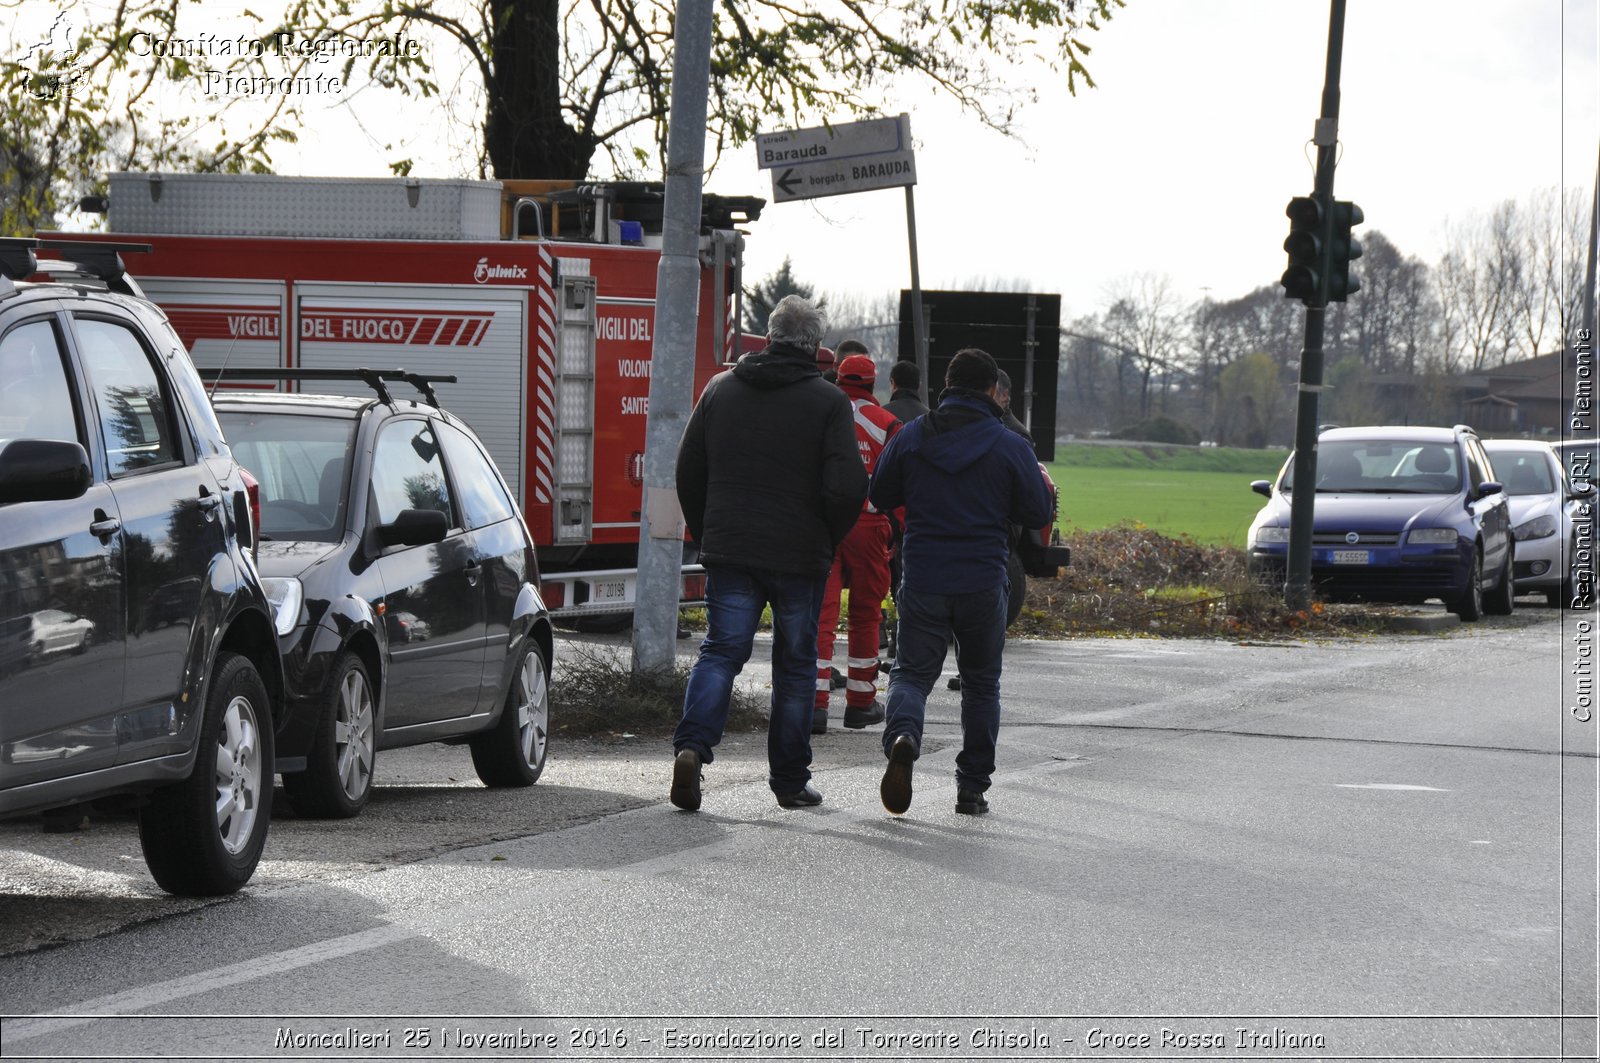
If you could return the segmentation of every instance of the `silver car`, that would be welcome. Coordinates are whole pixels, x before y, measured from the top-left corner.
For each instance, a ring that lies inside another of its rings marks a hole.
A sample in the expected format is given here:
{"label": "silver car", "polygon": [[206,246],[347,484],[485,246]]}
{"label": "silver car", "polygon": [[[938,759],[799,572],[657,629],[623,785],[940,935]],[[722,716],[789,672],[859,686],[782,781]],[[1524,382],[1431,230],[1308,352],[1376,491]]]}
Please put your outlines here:
{"label": "silver car", "polygon": [[1574,520],[1579,506],[1594,493],[1590,484],[1569,480],[1561,459],[1549,444],[1533,440],[1484,440],[1483,445],[1508,498],[1516,543],[1514,574],[1517,593],[1544,593],[1550,607],[1571,606],[1574,597],[1571,565],[1574,554]]}

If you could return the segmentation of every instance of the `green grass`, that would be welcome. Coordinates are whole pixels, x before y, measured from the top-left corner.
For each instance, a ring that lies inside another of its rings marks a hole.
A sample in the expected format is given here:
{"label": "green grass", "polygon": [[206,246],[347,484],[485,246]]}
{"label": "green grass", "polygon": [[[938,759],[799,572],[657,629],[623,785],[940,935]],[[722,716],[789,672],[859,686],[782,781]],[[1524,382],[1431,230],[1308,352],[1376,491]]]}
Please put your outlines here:
{"label": "green grass", "polygon": [[1242,547],[1247,527],[1265,500],[1248,488],[1253,479],[1272,479],[1287,457],[1287,451],[1171,447],[1147,444],[1127,445],[1067,444],[1057,448],[1057,460],[1047,466],[1060,494],[1060,525],[1064,532],[1100,529],[1122,523],[1139,523],[1167,536],[1189,535],[1201,543]]}

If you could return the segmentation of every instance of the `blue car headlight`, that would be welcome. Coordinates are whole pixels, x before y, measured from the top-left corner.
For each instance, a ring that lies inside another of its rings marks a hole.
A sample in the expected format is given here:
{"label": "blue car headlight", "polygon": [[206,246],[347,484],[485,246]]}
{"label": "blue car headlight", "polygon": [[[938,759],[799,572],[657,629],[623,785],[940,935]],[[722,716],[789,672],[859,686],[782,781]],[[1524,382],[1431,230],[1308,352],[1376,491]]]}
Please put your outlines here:
{"label": "blue car headlight", "polygon": [[1457,542],[1458,534],[1454,528],[1415,528],[1408,534],[1408,543],[1422,545],[1452,545]]}
{"label": "blue car headlight", "polygon": [[1517,526],[1514,530],[1515,537],[1520,541],[1534,540],[1552,536],[1557,533],[1557,522],[1555,516],[1550,514],[1545,514]]}

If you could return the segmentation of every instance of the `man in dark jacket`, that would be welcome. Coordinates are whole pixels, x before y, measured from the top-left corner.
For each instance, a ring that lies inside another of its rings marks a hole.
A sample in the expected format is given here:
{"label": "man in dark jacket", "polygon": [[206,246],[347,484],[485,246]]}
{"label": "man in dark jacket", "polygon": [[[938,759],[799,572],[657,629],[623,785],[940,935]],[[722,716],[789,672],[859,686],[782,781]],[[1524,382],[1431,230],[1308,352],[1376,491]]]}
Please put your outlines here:
{"label": "man in dark jacket", "polygon": [[997,390],[995,398],[1002,411],[1002,422],[1007,428],[1016,433],[1032,444],[1033,440],[1030,432],[1021,420],[1017,418],[1011,408],[1011,381],[1005,370],[1000,370]]}
{"label": "man in dark jacket", "polygon": [[868,479],[857,449],[853,407],[842,391],[823,380],[815,358],[824,327],[821,313],[803,298],[788,296],[769,315],[768,346],[711,379],[690,416],[677,458],[677,487],[686,522],[706,571],[707,633],[688,681],[682,718],[674,734],[675,761],[669,799],[690,812],[700,807],[700,766],[711,762],[726,723],[732,684],[749,657],[764,606],[772,606],[772,700],[768,745],[770,786],[783,808],[816,805],[823,799],[810,780],[810,740],[818,614],[835,550],[858,518]]}
{"label": "man in dark jacket", "polygon": [[884,406],[904,424],[929,412],[927,406],[920,400],[918,392],[921,381],[921,372],[915,362],[899,361],[892,366],[890,372],[891,398]]}
{"label": "man in dark jacket", "polygon": [[879,790],[887,811],[903,814],[911,803],[912,764],[920,753],[926,699],[939,675],[951,636],[955,639],[961,690],[962,751],[956,756],[957,813],[986,813],[999,725],[999,693],[1008,591],[1009,523],[1040,527],[1052,518],[1051,501],[1028,443],[1004,427],[995,398],[999,372],[990,354],[969,347],[953,356],[937,410],[901,429],[888,444],[871,478],[870,499],[879,510],[904,506],[905,514],[896,662],[889,678],[884,746],[889,762]]}

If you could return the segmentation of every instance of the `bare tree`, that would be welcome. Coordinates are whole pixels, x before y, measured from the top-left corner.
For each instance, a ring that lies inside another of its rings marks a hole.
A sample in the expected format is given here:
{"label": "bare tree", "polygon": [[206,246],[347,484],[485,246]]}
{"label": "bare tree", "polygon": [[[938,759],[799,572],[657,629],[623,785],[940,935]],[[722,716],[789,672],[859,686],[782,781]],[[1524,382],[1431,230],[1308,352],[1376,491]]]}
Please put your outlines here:
{"label": "bare tree", "polygon": [[1145,273],[1119,282],[1112,290],[1112,301],[1104,316],[1104,327],[1113,340],[1132,351],[1140,375],[1139,414],[1142,419],[1150,416],[1152,384],[1159,369],[1163,409],[1172,371],[1177,367],[1181,353],[1184,328],[1183,308],[1173,290],[1169,278]]}
{"label": "bare tree", "polygon": [[1513,200],[1499,204],[1487,217],[1476,216],[1456,226],[1437,272],[1440,301],[1447,335],[1454,341],[1449,351],[1452,367],[1476,371],[1502,364],[1513,350],[1517,331],[1516,305],[1527,276],[1521,216]]}

